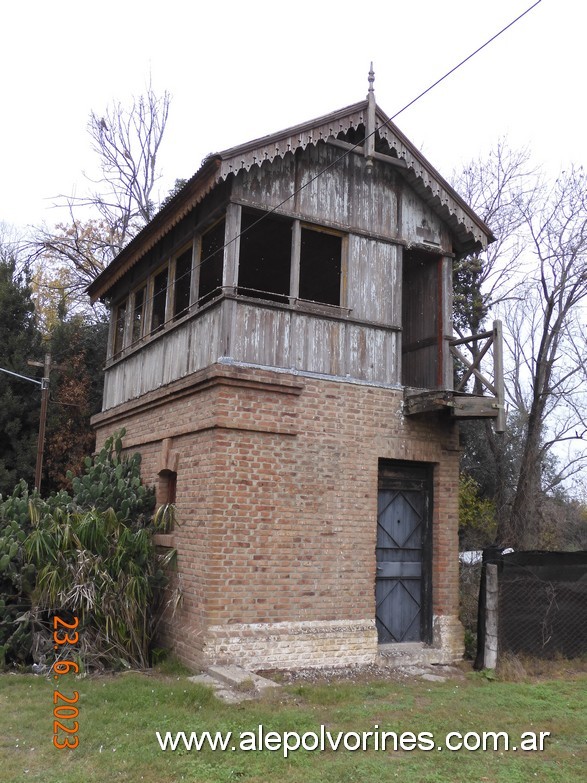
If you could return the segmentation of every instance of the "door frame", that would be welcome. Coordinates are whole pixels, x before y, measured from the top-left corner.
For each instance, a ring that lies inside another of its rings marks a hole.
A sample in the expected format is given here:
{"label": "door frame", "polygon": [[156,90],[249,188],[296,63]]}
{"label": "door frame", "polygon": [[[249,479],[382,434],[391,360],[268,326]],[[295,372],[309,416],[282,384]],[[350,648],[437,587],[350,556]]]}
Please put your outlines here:
{"label": "door frame", "polygon": [[[378,469],[377,498],[380,490],[399,489],[407,490],[421,490],[427,494],[427,512],[423,520],[422,539],[422,560],[420,626],[420,634],[422,643],[429,645],[432,641],[432,597],[433,523],[434,498],[433,491],[433,479],[434,463],[385,459],[378,459]],[[375,561],[375,571],[374,594],[376,590],[377,574],[377,565]],[[377,542],[377,514],[375,520],[375,546]],[[376,561],[375,548],[374,549],[374,560]]]}

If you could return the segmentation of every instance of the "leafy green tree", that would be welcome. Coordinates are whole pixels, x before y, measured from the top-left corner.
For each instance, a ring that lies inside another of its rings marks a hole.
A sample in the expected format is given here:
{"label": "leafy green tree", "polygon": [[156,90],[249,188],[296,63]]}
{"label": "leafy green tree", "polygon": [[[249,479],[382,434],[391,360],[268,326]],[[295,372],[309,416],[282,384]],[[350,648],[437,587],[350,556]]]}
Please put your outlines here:
{"label": "leafy green tree", "polygon": [[31,608],[31,595],[35,585],[36,568],[25,560],[24,542],[30,529],[29,500],[29,492],[25,481],[20,481],[10,497],[3,499],[0,495],[0,670],[6,663],[23,664],[30,660],[32,645],[32,629],[30,623],[18,620]]}
{"label": "leafy green tree", "polygon": [[470,476],[465,473],[461,473],[459,484],[459,537],[461,549],[467,550],[471,549],[476,550],[490,545],[494,540],[496,529],[495,507],[492,501],[481,495],[479,484]]}
{"label": "leafy green tree", "polygon": [[[40,408],[40,388],[27,381],[0,371],[0,493],[10,492],[21,478],[30,483],[34,477]],[[30,284],[26,271],[17,272],[17,257],[4,248],[0,248],[0,367],[13,373],[29,377],[34,375],[27,361],[41,356],[41,336],[37,328]]]}
{"label": "leafy green tree", "polygon": [[106,352],[108,325],[105,321],[94,322],[80,314],[58,320],[51,331],[49,345],[55,370],[51,374],[51,402],[49,408],[45,449],[43,485],[46,492],[59,490],[71,486],[67,477],[68,471],[78,475],[82,469],[84,457],[94,449],[95,436],[90,424],[91,417],[101,409],[103,384],[103,358]]}

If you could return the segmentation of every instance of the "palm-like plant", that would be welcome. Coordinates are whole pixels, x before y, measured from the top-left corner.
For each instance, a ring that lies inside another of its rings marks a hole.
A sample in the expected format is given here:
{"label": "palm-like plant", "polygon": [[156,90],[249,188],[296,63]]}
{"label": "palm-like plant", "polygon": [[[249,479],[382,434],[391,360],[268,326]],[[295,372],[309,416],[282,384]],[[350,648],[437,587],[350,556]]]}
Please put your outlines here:
{"label": "palm-like plant", "polygon": [[153,494],[139,481],[140,456],[122,457],[122,431],[109,439],[98,455],[86,461],[86,473],[72,481],[74,495],[70,498],[63,495],[58,503],[34,498],[29,510],[32,529],[25,542],[26,557],[37,569],[36,589],[33,594],[33,614],[37,627],[37,636],[45,639],[44,649],[50,654],[52,649],[52,629],[47,622],[57,613],[71,614],[79,619],[79,639],[71,653],[76,654],[87,668],[115,668],[121,665],[143,668],[149,664],[149,648],[155,625],[156,607],[166,581],[164,572],[175,552],[169,552],[164,559],[157,553],[152,541],[152,533],[156,528],[151,521]]}

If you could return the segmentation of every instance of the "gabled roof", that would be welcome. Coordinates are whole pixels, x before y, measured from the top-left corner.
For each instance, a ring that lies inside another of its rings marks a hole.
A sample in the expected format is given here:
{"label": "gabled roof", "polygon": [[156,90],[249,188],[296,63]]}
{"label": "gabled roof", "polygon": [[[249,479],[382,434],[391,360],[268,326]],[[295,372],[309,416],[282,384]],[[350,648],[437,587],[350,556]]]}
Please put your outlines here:
{"label": "gabled roof", "polygon": [[200,168],[186,184],[118,255],[87,289],[92,301],[106,295],[109,289],[219,183],[226,180],[230,175],[274,159],[284,157],[287,153],[336,138],[341,132],[345,133],[362,125],[368,129],[372,122],[368,117],[370,105],[374,108],[374,125],[379,137],[387,141],[392,151],[389,162],[401,165],[403,177],[416,192],[449,227],[454,238],[457,252],[464,253],[483,248],[495,238],[487,226],[375,103],[372,90],[365,100],[323,116],[208,156]]}

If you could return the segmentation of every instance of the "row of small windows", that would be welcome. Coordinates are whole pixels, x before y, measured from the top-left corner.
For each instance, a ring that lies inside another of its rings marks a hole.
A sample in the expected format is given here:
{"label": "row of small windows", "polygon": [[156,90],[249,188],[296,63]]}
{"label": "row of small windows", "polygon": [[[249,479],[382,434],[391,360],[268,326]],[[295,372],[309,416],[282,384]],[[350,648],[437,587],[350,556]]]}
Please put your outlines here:
{"label": "row of small windows", "polygon": [[[307,226],[291,219],[250,210],[242,210],[236,294],[266,300],[287,303],[293,300],[304,300],[340,307],[343,252],[343,235]],[[116,357],[148,335],[154,335],[167,325],[185,316],[193,306],[201,307],[222,293],[222,285],[226,222],[224,217],[188,247],[182,249],[114,309],[112,355]]]}
{"label": "row of small windows", "polygon": [[[222,286],[222,251],[224,244],[225,220],[222,219],[200,238],[199,257],[207,262],[193,266],[198,243],[193,243],[171,259],[138,288],[130,296],[116,307],[113,344],[113,357],[119,356],[124,347],[131,347],[139,342],[145,336],[155,334],[163,329],[168,322],[176,321],[188,313],[192,299],[200,306],[219,294]],[[197,279],[196,295],[192,290]]]}

